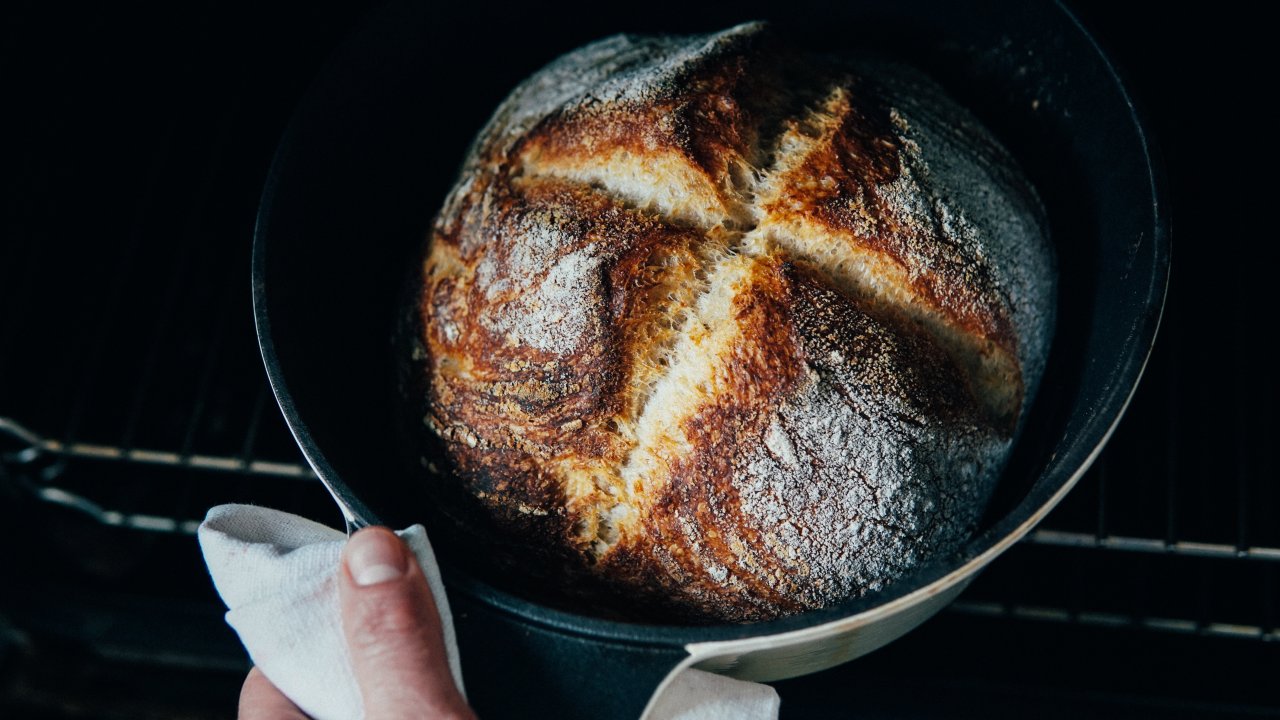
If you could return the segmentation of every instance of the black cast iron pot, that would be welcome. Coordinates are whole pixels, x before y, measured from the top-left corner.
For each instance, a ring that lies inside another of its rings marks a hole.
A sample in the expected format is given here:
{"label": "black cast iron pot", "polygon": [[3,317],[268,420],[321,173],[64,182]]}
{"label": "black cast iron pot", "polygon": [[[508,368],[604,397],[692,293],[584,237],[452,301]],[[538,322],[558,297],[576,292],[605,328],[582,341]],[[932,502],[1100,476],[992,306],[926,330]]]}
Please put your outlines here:
{"label": "black cast iron pot", "polygon": [[277,399],[301,447],[318,474],[334,482],[349,520],[402,527],[434,517],[423,477],[404,463],[393,343],[403,285],[473,135],[514,85],[553,58],[585,42],[618,32],[709,32],[751,19],[766,19],[804,44],[893,57],[925,69],[983,121],[1016,156],[1045,202],[1060,269],[1058,325],[1046,377],[984,523],[958,557],[939,558],[879,592],[833,607],[761,624],[688,627],[619,622],[565,611],[531,599],[538,594],[485,572],[486,561],[464,543],[437,542],[454,612],[469,696],[482,717],[524,716],[637,718],[658,684],[677,666],[693,665],[747,679],[781,679],[827,668],[871,651],[913,628],[953,599],[986,564],[1028,532],[1073,486],[1109,438],[1139,380],[1159,322],[1169,268],[1168,216],[1162,183],[1139,117],[1111,64],[1067,9],[1051,2],[1002,2],[952,2],[736,4],[728,8],[600,5],[574,11],[538,3],[504,9],[489,3],[457,4],[447,10],[408,2],[385,7],[336,53],[305,97],[278,151],[262,199],[255,240],[252,290],[262,353]]}

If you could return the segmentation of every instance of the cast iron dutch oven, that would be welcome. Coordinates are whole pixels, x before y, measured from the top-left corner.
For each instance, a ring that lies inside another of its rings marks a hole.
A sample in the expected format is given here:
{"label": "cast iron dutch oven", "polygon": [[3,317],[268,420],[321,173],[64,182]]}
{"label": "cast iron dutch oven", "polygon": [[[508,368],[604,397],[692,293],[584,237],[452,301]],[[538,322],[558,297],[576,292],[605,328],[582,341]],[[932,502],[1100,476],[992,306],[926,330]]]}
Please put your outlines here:
{"label": "cast iron dutch oven", "polygon": [[645,3],[642,13],[611,2],[576,10],[535,3],[503,9],[488,2],[429,8],[425,2],[386,6],[335,54],[304,98],[276,155],[261,203],[255,239],[252,292],[262,353],[280,408],[316,473],[335,483],[348,520],[401,527],[433,517],[424,475],[405,463],[393,342],[405,279],[414,269],[432,216],[440,206],[473,135],[514,84],[563,52],[614,32],[707,32],[762,18],[803,44],[901,59],[932,74],[1008,146],[1041,193],[1059,261],[1058,325],[1043,386],[983,524],[959,556],[938,559],[877,593],[830,608],[750,625],[667,626],[617,621],[570,612],[536,600],[538,594],[482,571],[486,560],[467,544],[436,540],[455,615],[468,694],[482,717],[525,714],[531,707],[548,717],[638,717],[657,684],[682,662],[753,680],[781,679],[824,669],[874,650],[918,625],[955,597],[983,567],[1030,530],[1073,486],[1110,436],[1137,384],[1156,333],[1169,274],[1169,223],[1161,180],[1138,114],[1111,64],[1066,7],[1048,2],[978,2],[813,3],[793,2],[706,8]]}

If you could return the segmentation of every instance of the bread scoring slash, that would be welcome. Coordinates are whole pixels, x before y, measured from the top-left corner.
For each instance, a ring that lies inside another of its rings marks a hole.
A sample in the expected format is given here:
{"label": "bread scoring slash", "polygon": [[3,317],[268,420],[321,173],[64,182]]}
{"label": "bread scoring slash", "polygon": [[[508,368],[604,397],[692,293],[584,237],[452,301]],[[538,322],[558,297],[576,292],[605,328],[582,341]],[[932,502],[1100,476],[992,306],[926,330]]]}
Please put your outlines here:
{"label": "bread scoring slash", "polygon": [[481,132],[430,234],[419,305],[427,427],[443,441],[451,469],[447,475],[495,529],[562,565],[563,574],[687,621],[754,621],[830,605],[884,586],[930,557],[956,551],[974,529],[998,478],[1043,370],[1053,325],[1054,269],[1041,206],[1006,151],[931,81],[906,67],[810,56],[788,49],[755,22],[703,37],[611,37],[567,54],[516,88]]}

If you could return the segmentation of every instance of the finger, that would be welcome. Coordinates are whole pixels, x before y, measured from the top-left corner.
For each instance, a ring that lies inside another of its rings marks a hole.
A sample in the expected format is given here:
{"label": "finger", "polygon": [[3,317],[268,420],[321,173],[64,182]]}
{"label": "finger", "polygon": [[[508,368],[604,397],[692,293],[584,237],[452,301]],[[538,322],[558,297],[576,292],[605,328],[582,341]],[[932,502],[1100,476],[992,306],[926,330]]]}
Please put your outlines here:
{"label": "finger", "polygon": [[239,720],[307,720],[307,716],[276,688],[255,666],[247,676],[241,690],[238,713]]}
{"label": "finger", "polygon": [[387,720],[406,717],[473,718],[450,674],[438,612],[423,573],[407,547],[387,528],[367,528],[353,535],[343,552],[343,569],[339,579],[343,627],[368,720]]}

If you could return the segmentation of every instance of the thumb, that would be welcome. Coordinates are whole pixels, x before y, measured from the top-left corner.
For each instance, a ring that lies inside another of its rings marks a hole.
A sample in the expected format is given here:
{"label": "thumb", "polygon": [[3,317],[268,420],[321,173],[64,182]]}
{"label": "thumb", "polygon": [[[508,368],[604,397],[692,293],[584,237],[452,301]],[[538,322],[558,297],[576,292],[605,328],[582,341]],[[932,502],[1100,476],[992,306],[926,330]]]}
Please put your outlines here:
{"label": "thumb", "polygon": [[411,551],[388,529],[374,526],[355,533],[345,547],[339,579],[342,622],[355,677],[361,693],[367,720],[388,720],[412,717],[447,718],[474,718],[455,685],[449,670],[438,611],[424,576]]}

